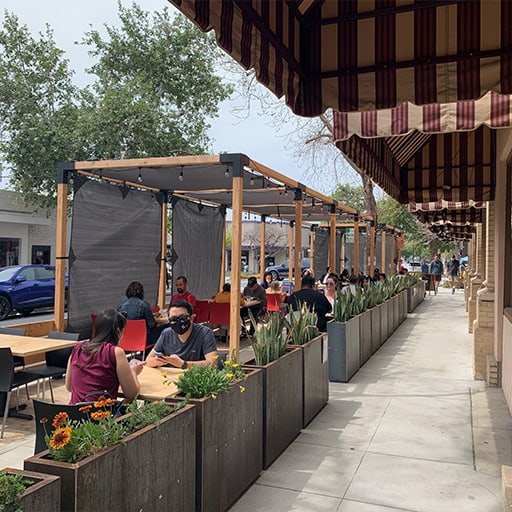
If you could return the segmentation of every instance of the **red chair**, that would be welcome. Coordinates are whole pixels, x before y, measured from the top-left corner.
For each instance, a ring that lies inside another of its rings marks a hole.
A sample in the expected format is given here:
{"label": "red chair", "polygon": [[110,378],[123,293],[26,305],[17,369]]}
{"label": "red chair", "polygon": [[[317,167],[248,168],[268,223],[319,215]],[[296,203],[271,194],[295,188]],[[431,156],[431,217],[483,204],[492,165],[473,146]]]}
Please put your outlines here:
{"label": "red chair", "polygon": [[195,323],[208,323],[210,314],[210,302],[207,300],[197,300],[197,312],[196,316],[194,320]]}
{"label": "red chair", "polygon": [[281,293],[268,293],[266,296],[267,300],[266,309],[270,312],[280,312],[281,308]]}
{"label": "red chair", "polygon": [[209,320],[211,324],[228,325],[230,324],[230,303],[220,303],[212,302],[210,305],[210,309]]}
{"label": "red chair", "polygon": [[137,352],[141,352],[144,357],[146,350],[151,347],[147,347],[147,333],[146,322],[143,318],[139,320],[127,320],[125,330],[119,342],[118,346],[122,348],[126,352],[134,353]]}

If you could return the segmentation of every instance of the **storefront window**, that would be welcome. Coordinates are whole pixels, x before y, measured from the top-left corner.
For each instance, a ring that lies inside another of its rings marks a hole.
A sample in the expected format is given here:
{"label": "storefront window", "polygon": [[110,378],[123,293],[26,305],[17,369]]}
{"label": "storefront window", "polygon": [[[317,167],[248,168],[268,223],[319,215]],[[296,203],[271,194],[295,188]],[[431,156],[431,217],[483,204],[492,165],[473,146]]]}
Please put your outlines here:
{"label": "storefront window", "polygon": [[19,265],[19,256],[20,240],[18,239],[0,238],[0,267],[15,265]]}

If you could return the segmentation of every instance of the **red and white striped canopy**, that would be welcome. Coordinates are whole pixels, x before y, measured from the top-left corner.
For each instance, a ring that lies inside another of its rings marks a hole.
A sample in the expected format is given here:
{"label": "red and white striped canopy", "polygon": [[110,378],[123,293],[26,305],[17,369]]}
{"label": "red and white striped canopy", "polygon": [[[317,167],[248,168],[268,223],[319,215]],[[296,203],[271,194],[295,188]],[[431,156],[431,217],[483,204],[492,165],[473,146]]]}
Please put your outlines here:
{"label": "red and white striped canopy", "polygon": [[279,97],[285,96],[287,104],[300,116],[317,116],[328,108],[342,112],[368,111],[393,108],[407,102],[417,105],[443,104],[481,98],[489,91],[512,95],[512,3],[508,0],[465,1],[457,0],[293,0],[280,1],[258,0],[168,0],[205,31],[214,30],[219,46],[247,69],[255,68],[257,79]]}

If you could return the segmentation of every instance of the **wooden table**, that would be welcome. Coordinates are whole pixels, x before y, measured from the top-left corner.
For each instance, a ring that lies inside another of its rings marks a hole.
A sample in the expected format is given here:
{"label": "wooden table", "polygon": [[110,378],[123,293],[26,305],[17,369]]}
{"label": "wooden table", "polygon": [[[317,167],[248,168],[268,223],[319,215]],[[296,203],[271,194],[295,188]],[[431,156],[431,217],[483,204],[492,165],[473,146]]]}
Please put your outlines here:
{"label": "wooden table", "polygon": [[25,357],[43,354],[50,351],[74,346],[78,342],[74,341],[40,337],[20,336],[5,334],[0,334],[0,347],[6,347],[11,348],[13,356]]}
{"label": "wooden table", "polygon": [[168,376],[168,379],[175,380],[185,371],[180,369],[171,367],[162,367],[154,368],[145,366],[142,371],[138,376],[138,378],[140,385],[140,392],[138,398],[142,400],[162,400],[168,397],[174,397],[179,391],[174,383],[169,384],[164,384],[164,377],[161,373],[166,372]]}

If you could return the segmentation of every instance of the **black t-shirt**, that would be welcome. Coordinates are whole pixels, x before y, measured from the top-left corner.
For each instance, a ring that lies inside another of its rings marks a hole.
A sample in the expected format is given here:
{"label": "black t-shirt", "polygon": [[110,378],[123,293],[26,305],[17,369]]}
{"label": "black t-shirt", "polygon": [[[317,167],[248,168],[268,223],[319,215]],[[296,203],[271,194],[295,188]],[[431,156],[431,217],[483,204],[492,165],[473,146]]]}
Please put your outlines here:
{"label": "black t-shirt", "polygon": [[332,310],[331,302],[321,293],[316,290],[305,288],[292,294],[286,299],[287,304],[291,305],[293,310],[296,311],[299,309],[299,303],[306,303],[310,309],[316,312],[318,316],[317,325],[318,329],[322,332],[326,331],[327,320],[324,316]]}

